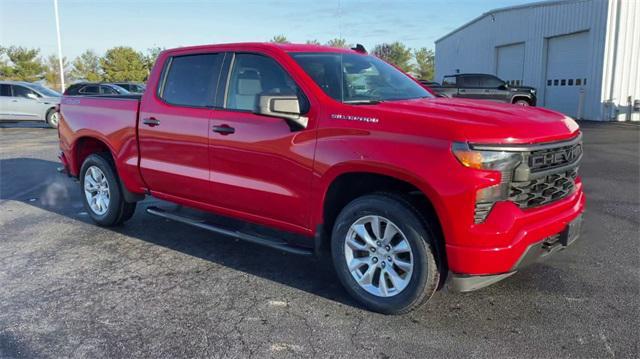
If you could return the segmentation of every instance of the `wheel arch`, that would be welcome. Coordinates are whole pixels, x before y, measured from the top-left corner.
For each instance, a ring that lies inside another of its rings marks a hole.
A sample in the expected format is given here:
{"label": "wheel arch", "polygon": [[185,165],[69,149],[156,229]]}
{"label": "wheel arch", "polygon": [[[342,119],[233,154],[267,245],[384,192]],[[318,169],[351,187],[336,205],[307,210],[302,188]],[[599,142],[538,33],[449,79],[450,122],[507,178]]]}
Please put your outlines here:
{"label": "wheel arch", "polygon": [[120,176],[120,170],[117,163],[115,153],[112,147],[108,145],[108,142],[96,136],[87,135],[83,135],[74,142],[73,149],[75,162],[72,166],[72,174],[80,175],[80,169],[86,158],[92,154],[101,153],[107,153],[111,159],[111,163],[118,179],[121,191],[124,197],[127,202],[136,202],[144,199],[145,195],[131,192],[124,184],[122,179]]}
{"label": "wheel arch", "polygon": [[403,197],[418,211],[420,216],[427,226],[433,233],[435,250],[438,257],[438,263],[442,274],[441,283],[446,279],[447,265],[445,239],[439,214],[437,201],[439,200],[430,186],[397,169],[384,168],[367,166],[348,170],[335,172],[326,182],[322,196],[320,216],[321,220],[317,226],[319,251],[330,248],[329,243],[335,220],[342,209],[353,200],[364,195],[382,192],[396,194]]}
{"label": "wheel arch", "polygon": [[523,94],[516,94],[518,95],[514,95],[511,100],[511,104],[514,104],[516,101],[521,100],[526,100],[531,106],[533,103],[533,101],[532,96]]}

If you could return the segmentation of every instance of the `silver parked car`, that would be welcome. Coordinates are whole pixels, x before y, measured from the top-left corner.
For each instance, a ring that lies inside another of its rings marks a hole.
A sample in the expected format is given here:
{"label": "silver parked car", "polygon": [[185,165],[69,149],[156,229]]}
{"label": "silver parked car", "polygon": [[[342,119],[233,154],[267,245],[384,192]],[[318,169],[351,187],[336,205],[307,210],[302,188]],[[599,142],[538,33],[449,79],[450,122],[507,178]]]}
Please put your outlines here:
{"label": "silver parked car", "polygon": [[59,113],[56,111],[61,99],[61,94],[53,90],[41,85],[27,82],[9,81],[0,81],[0,120],[10,120],[15,121],[28,120],[45,121],[51,128],[57,128],[59,120]]}

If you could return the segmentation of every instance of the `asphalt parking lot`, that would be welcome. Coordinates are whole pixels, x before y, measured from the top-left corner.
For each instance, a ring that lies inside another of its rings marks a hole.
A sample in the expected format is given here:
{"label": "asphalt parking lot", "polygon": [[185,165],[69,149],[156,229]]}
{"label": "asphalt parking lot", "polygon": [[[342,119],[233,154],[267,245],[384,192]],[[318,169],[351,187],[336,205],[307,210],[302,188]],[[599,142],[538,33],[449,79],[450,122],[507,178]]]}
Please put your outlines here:
{"label": "asphalt parking lot", "polygon": [[0,358],[27,357],[321,357],[414,358],[437,357],[631,357],[638,358],[640,325],[640,183],[640,125],[584,123],[585,158],[581,169],[588,201],[582,237],[572,247],[489,288],[466,294],[439,291],[428,305],[403,316],[384,316],[363,310],[343,291],[328,264],[233,240],[148,215],[142,210],[150,200],[141,203],[133,219],[117,229],[103,229],[91,223],[81,204],[78,184],[56,171],[57,132],[36,125],[0,123]]}

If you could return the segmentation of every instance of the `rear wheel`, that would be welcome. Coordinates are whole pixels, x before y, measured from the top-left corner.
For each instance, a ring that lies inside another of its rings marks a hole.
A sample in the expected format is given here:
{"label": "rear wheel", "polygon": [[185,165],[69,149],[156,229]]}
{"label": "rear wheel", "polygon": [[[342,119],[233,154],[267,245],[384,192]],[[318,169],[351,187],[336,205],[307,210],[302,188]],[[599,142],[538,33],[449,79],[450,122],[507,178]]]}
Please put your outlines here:
{"label": "rear wheel", "polygon": [[59,112],[54,109],[51,109],[47,112],[46,117],[46,121],[48,125],[52,128],[57,128],[59,123],[60,116]]}
{"label": "rear wheel", "polygon": [[434,251],[431,245],[432,238],[428,229],[417,211],[403,198],[388,194],[375,194],[361,197],[353,201],[344,208],[336,220],[332,236],[332,253],[334,265],[339,278],[349,293],[366,307],[371,310],[387,314],[399,314],[407,312],[427,301],[436,290],[440,276]]}
{"label": "rear wheel", "polygon": [[117,225],[131,218],[135,210],[136,203],[130,203],[125,201],[120,188],[120,184],[112,165],[111,159],[104,155],[92,154],[83,163],[80,173],[83,203],[87,212],[90,216],[98,225],[105,226],[112,226]]}

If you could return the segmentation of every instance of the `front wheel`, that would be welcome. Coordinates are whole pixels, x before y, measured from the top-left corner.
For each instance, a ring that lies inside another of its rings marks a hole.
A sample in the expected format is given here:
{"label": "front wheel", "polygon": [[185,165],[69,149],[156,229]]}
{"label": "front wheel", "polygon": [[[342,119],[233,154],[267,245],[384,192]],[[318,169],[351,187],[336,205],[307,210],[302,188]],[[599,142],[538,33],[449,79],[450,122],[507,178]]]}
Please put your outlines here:
{"label": "front wheel", "polygon": [[130,203],[125,201],[120,189],[120,185],[111,161],[107,156],[96,154],[91,154],[84,162],[81,168],[80,175],[80,180],[82,191],[82,197],[84,206],[87,212],[94,222],[101,226],[111,226],[118,225],[132,217],[137,203]]}
{"label": "front wheel", "polygon": [[523,99],[519,99],[513,102],[515,103],[513,104],[521,106],[526,107],[530,106],[530,102],[527,100]]}
{"label": "front wheel", "polygon": [[368,309],[387,314],[400,314],[405,313],[426,302],[433,294],[437,288],[440,274],[432,245],[433,239],[425,221],[421,220],[419,212],[407,201],[400,197],[389,194],[374,194],[358,198],[347,205],[337,218],[332,235],[332,253],[334,265],[339,278],[348,292]]}

